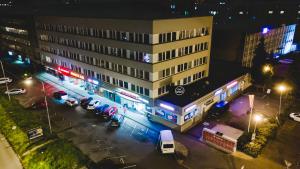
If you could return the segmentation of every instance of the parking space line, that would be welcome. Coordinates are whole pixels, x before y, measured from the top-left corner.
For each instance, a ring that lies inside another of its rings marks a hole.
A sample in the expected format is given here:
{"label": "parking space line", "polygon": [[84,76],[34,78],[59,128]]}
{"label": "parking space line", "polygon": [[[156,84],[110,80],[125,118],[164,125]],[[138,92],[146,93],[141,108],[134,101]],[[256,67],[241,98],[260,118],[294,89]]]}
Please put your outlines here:
{"label": "parking space line", "polygon": [[130,135],[131,137],[137,125],[135,124],[134,128],[131,133]]}

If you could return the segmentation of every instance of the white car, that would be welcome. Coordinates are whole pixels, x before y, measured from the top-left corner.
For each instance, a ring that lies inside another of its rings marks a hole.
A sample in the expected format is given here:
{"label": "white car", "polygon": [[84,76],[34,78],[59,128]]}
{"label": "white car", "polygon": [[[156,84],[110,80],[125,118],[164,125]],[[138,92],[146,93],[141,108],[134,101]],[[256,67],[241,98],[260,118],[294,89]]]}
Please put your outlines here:
{"label": "white car", "polygon": [[299,122],[300,122],[300,113],[292,113],[288,116],[291,116],[289,117],[296,121]]}
{"label": "white car", "polygon": [[74,98],[68,98],[65,102],[66,104],[72,107],[73,106],[78,105],[78,100]]}
{"label": "white car", "polygon": [[24,89],[12,89],[10,90],[5,92],[5,94],[22,94],[26,93],[26,90]]}
{"label": "white car", "polygon": [[5,84],[7,82],[8,83],[12,82],[12,79],[11,79],[7,77],[4,78],[3,76],[1,79],[0,77],[0,84]]}
{"label": "white car", "polygon": [[87,109],[89,110],[93,110],[97,107],[101,105],[101,102],[98,100],[93,100],[88,104]]}

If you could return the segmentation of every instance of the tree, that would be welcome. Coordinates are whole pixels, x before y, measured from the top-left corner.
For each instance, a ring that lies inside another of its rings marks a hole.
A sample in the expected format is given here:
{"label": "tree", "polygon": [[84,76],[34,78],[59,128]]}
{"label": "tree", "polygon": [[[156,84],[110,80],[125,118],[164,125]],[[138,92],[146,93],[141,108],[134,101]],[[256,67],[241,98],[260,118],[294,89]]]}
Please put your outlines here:
{"label": "tree", "polygon": [[265,64],[267,59],[269,56],[270,55],[266,52],[264,42],[264,37],[262,37],[254,52],[254,56],[252,60],[252,65],[251,72],[253,80],[256,83],[261,83],[263,82],[263,78],[262,69],[263,65]]}

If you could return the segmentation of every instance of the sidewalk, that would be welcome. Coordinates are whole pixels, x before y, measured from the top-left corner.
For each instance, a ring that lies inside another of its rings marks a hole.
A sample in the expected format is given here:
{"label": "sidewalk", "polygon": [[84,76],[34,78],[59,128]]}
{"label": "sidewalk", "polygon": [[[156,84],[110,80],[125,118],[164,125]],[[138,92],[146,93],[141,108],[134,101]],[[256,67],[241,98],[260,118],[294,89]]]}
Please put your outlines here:
{"label": "sidewalk", "polygon": [[16,153],[14,151],[4,136],[0,133],[0,163],[1,169],[23,169],[23,168]]}
{"label": "sidewalk", "polygon": [[[122,105],[100,96],[96,94],[90,94],[85,90],[81,87],[77,86],[65,81],[63,82],[61,81],[56,77],[47,73],[41,73],[35,76],[40,80],[53,86],[59,90],[63,90],[68,93],[69,96],[74,97],[78,99],[80,99],[84,97],[92,97],[95,99],[100,100],[102,104],[106,104],[113,105],[117,107],[118,107],[119,113],[120,113],[124,114]],[[125,117],[130,119],[148,128],[157,132],[161,130],[166,129],[166,127],[160,124],[149,121],[147,117],[141,113],[138,113],[127,110],[125,116]]]}

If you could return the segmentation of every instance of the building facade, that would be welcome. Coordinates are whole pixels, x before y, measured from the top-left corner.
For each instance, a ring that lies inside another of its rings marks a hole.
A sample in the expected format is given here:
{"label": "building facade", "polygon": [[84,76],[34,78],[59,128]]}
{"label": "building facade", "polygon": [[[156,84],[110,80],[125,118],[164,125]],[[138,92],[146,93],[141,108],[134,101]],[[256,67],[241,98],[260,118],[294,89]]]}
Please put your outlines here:
{"label": "building facade", "polygon": [[156,98],[168,93],[168,86],[173,85],[183,85],[188,84],[208,76],[209,72],[210,51],[212,27],[212,17],[201,17],[169,19],[136,20],[114,19],[84,18],[68,17],[41,16],[36,18],[36,25],[41,62],[46,66],[47,70],[63,80],[68,80],[76,85],[83,86],[88,90],[98,94],[116,102],[120,103],[130,109],[148,113],[154,113],[153,106]]}
{"label": "building facade", "polygon": [[155,115],[157,115],[153,117],[153,120],[161,123],[171,128],[179,131],[184,132],[196,125],[202,122],[208,114],[210,109],[214,106],[224,107],[226,103],[227,104],[240,94],[251,85],[251,79],[250,74],[246,73],[231,79],[227,79],[226,83],[224,81],[215,85],[213,81],[214,77],[209,78],[212,80],[205,80],[204,78],[204,83],[196,83],[192,89],[188,88],[188,85],[185,90],[191,91],[182,95],[177,95],[163,96],[156,100],[155,105]]}
{"label": "building facade", "polygon": [[286,54],[296,49],[296,47],[293,43],[294,36],[296,28],[296,24],[292,24],[294,25],[284,25],[280,27],[271,29],[267,28],[268,27],[263,28],[261,32],[251,34],[247,34],[245,38],[243,56],[242,61],[242,65],[249,68],[252,67],[252,61],[255,54],[255,51],[262,38],[264,38],[264,44],[266,52],[275,55],[272,57],[278,57],[281,55]]}
{"label": "building facade", "polygon": [[32,16],[25,15],[27,16],[16,16],[4,17],[0,19],[0,40],[1,38],[0,44],[1,44],[0,48],[1,52],[5,55],[7,54],[16,57],[17,60],[21,62],[30,63],[31,61],[32,60],[39,61],[39,57],[37,56],[35,50],[36,52],[37,45],[35,28],[34,21],[34,20]]}

